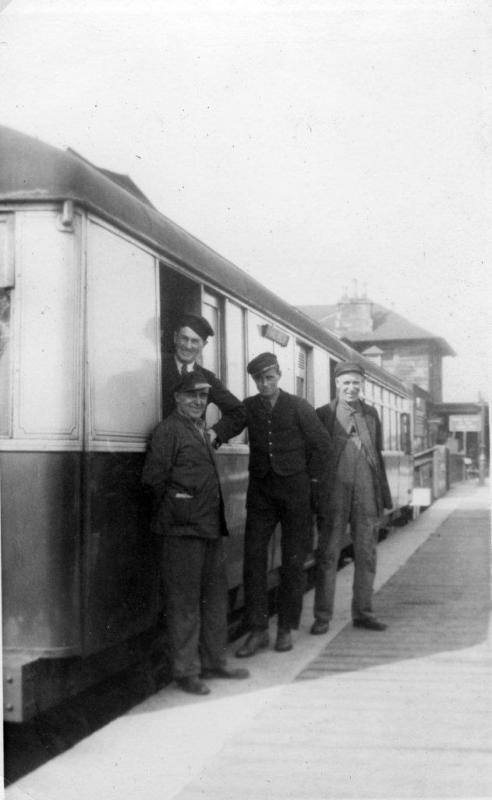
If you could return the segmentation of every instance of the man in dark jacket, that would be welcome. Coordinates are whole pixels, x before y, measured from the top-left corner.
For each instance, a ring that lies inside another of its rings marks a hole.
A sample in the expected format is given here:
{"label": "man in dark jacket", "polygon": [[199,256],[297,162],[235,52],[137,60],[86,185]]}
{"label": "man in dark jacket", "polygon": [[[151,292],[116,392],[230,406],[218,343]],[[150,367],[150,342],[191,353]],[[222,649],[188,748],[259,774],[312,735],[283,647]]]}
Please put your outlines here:
{"label": "man in dark jacket", "polygon": [[313,408],[304,400],[281,390],[278,385],[281,375],[276,356],[271,353],[263,353],[251,361],[247,368],[258,388],[258,394],[245,400],[250,450],[244,561],[244,581],[247,622],[251,632],[244,643],[236,653],[237,657],[253,656],[260,647],[268,646],[268,610],[267,593],[268,545],[277,523],[281,524],[282,561],[278,602],[278,630],[275,648],[279,653],[292,649],[291,630],[298,628],[302,606],[304,583],[304,564],[311,542],[312,521],[311,500],[317,493],[318,482],[323,476],[330,450],[330,437],[318,420]]}
{"label": "man in dark jacket", "polygon": [[209,337],[214,335],[213,329],[205,318],[192,314],[184,314],[177,325],[174,334],[175,352],[163,355],[162,364],[162,418],[167,417],[175,408],[175,388],[181,376],[196,369],[201,370],[210,386],[207,403],[214,403],[219,409],[222,415],[221,419],[207,431],[211,443],[216,448],[241,432],[245,425],[245,410],[241,401],[228,391],[214,373],[200,366],[198,362]]}
{"label": "man in dark jacket", "polygon": [[166,620],[172,655],[173,676],[184,691],[202,695],[211,691],[201,678],[247,678],[247,670],[227,669],[225,657],[227,634],[227,584],[222,536],[227,535],[223,504],[213,451],[206,433],[203,417],[211,387],[204,374],[194,369],[182,377],[175,390],[176,408],[153,432],[143,471],[143,483],[152,489],[155,501],[154,531],[162,537],[162,570]]}
{"label": "man in dark jacket", "polygon": [[382,437],[381,424],[376,410],[359,398],[363,383],[364,371],[359,362],[341,362],[335,369],[337,400],[316,410],[318,417],[331,435],[333,450],[328,479],[329,495],[320,501],[321,509],[318,519],[319,536],[317,554],[314,613],[315,618],[311,634],[323,634],[328,630],[333,611],[337,567],[342,541],[349,522],[354,552],[354,571],[352,617],[354,626],[377,631],[385,630],[386,625],[377,620],[373,612],[372,599],[376,565],[376,549],[379,528],[384,509],[393,507],[382,455]]}

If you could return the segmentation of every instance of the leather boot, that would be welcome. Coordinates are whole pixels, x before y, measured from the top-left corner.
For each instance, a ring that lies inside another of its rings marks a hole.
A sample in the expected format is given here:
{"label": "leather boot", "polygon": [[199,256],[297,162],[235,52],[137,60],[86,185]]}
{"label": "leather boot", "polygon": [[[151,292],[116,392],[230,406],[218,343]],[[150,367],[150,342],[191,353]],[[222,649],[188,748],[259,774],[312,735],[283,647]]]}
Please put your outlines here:
{"label": "leather boot", "polygon": [[329,629],[329,621],[323,621],[316,619],[312,625],[310,631],[311,635],[321,635],[327,633]]}
{"label": "leather boot", "polygon": [[278,630],[275,648],[276,652],[286,652],[293,649],[292,639],[290,630],[286,629],[279,628]]}
{"label": "leather boot", "polygon": [[241,658],[253,656],[259,649],[267,647],[269,643],[269,637],[268,630],[257,630],[250,633],[241,647],[235,653],[236,657]]}

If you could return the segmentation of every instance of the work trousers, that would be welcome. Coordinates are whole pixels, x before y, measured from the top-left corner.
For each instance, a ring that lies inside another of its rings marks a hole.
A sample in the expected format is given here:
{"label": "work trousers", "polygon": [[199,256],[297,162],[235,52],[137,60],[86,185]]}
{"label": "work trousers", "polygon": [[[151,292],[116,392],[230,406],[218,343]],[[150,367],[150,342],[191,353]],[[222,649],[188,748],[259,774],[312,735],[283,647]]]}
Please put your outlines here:
{"label": "work trousers", "polygon": [[281,526],[281,556],[280,583],[278,597],[278,627],[285,629],[297,629],[299,625],[305,581],[304,563],[311,543],[312,520],[310,506],[310,479],[306,473],[289,476],[279,476],[271,472],[262,478],[250,477],[247,498],[247,512],[244,559],[244,582],[247,626],[251,629],[266,629],[268,625],[268,590],[267,583],[269,542],[278,522]]}
{"label": "work trousers", "polygon": [[314,612],[315,618],[326,623],[332,618],[335,592],[337,568],[343,542],[349,523],[353,545],[354,559],[354,572],[352,606],[352,619],[369,618],[373,616],[372,600],[377,558],[377,544],[380,520],[378,513],[373,473],[363,454],[359,454],[352,473],[352,480],[340,480],[338,476],[331,490],[330,499],[326,508],[318,519],[318,545],[316,553],[316,566]]}
{"label": "work trousers", "polygon": [[165,609],[164,613],[169,637],[174,678],[199,675],[202,670],[224,666],[226,661],[228,592],[223,543],[221,538],[206,538],[167,535],[163,537],[162,568]]}

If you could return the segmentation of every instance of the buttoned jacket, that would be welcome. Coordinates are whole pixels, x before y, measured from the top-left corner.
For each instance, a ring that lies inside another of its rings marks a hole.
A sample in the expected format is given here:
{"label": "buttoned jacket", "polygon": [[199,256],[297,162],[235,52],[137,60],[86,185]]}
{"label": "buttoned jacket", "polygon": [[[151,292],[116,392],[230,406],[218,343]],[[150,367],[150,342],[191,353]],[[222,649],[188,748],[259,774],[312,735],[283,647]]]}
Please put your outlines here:
{"label": "buttoned jacket", "polygon": [[[175,411],[158,425],[152,435],[142,474],[142,482],[152,490],[154,497],[153,531],[167,535],[210,537],[227,534],[222,495],[213,452],[205,432],[201,433],[192,420]],[[217,518],[221,521],[217,527]]]}
{"label": "buttoned jacket", "polygon": [[[237,435],[244,429],[245,425],[246,414],[243,403],[230,392],[224,386],[213,372],[197,365],[211,386],[208,397],[208,403],[215,403],[221,412],[222,417],[213,427],[220,442],[225,442]],[[176,407],[174,395],[175,389],[180,377],[174,354],[164,354],[162,361],[162,414],[163,418],[167,417]]]}
{"label": "buttoned jacket", "polygon": [[261,478],[271,470],[277,475],[286,476],[307,472],[312,479],[322,479],[329,461],[331,445],[329,434],[320,422],[313,408],[303,399],[281,390],[273,408],[258,395],[246,398],[244,404],[246,409],[250,448],[249,471],[252,476]]}
{"label": "buttoned jacket", "polygon": [[[377,462],[374,474],[381,494],[384,507],[388,509],[392,508],[392,500],[387,478],[382,452],[382,429],[380,419],[376,409],[360,400],[361,408],[369,433],[370,438],[377,455]],[[331,486],[334,482],[340,457],[350,437],[348,433],[338,420],[336,412],[338,400],[335,400],[328,404],[316,409],[316,413],[324,426],[330,434],[333,446],[332,455],[329,471],[329,482]]]}

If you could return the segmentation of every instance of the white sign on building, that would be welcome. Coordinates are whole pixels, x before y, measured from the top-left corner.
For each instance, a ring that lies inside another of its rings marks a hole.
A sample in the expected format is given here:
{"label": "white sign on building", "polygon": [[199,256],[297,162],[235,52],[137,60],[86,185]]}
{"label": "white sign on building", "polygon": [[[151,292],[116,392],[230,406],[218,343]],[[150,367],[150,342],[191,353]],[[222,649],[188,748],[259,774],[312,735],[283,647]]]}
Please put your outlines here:
{"label": "white sign on building", "polygon": [[481,420],[480,415],[449,415],[449,430],[455,432],[481,432]]}

